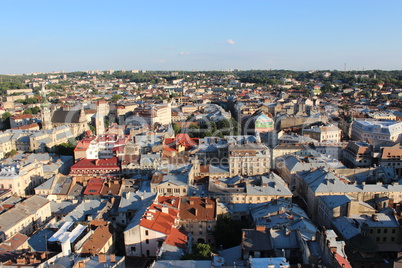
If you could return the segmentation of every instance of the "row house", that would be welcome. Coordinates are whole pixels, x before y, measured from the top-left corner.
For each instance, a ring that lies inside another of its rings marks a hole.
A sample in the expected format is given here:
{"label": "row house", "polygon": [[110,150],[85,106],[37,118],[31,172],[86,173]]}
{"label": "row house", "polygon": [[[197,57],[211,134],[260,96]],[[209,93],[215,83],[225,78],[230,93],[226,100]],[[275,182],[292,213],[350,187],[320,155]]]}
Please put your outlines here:
{"label": "row house", "polygon": [[208,198],[194,196],[192,197],[181,197],[179,206],[180,212],[179,216],[180,218],[180,229],[187,232],[191,234],[194,243],[205,243],[209,244],[213,246],[215,244],[214,233],[216,226],[217,221],[216,202],[215,200]]}
{"label": "row house", "polygon": [[282,199],[290,200],[292,197],[292,193],[287,186],[283,179],[273,173],[267,174],[269,175],[251,178],[245,178],[237,177],[225,179],[210,179],[208,189],[210,197],[218,200],[223,203],[238,204],[252,204],[261,203],[273,200]]}
{"label": "row house", "polygon": [[20,232],[24,234],[29,235],[42,226],[42,225],[51,215],[50,201],[45,198],[38,196],[33,196],[20,203],[18,203],[12,208],[0,215],[0,243],[7,239]]}
{"label": "row house", "polygon": [[270,171],[271,163],[270,151],[268,147],[261,143],[245,143],[243,144],[237,144],[229,145],[228,149],[229,157],[229,168],[231,177],[238,175],[245,176],[249,176],[260,175],[266,173]]}
{"label": "row house", "polygon": [[35,187],[41,184],[44,180],[43,164],[36,162],[33,162],[21,165],[17,163],[9,165],[2,165],[0,168],[0,188],[5,189],[10,189],[14,193],[20,196],[24,196],[32,192]]}
{"label": "row house", "polygon": [[194,183],[194,165],[188,165],[181,168],[167,172],[155,172],[151,180],[151,192],[159,195],[176,196],[185,196],[189,194],[189,189]]}
{"label": "row house", "polygon": [[87,177],[91,178],[95,176],[107,176],[105,175],[114,176],[120,176],[120,168],[117,157],[113,157],[106,159],[83,159],[74,164],[71,168],[70,174],[74,176]]}

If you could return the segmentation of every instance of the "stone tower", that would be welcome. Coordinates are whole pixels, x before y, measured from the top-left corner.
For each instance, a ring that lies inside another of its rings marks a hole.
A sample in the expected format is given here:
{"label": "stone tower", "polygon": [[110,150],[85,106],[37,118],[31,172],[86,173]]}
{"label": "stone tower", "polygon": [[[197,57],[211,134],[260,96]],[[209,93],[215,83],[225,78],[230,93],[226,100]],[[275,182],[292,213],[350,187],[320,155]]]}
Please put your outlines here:
{"label": "stone tower", "polygon": [[106,101],[104,100],[100,100],[96,103],[97,107],[97,112],[95,116],[96,135],[101,135],[105,133],[105,123],[104,119],[108,112],[108,105]]}
{"label": "stone tower", "polygon": [[40,93],[44,101],[40,106],[41,106],[41,111],[42,129],[44,130],[48,130],[52,128],[51,118],[51,114],[50,107],[49,109],[50,104],[47,100],[46,90],[45,87],[45,83],[42,83],[42,88]]}

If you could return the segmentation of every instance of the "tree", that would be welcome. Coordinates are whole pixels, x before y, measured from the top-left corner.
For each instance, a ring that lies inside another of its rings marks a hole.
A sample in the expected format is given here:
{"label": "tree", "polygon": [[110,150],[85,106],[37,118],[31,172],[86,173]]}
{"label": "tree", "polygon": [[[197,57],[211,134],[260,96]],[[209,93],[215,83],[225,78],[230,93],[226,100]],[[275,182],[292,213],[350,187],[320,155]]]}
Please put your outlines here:
{"label": "tree", "polygon": [[55,153],[61,155],[67,155],[74,156],[74,151],[75,145],[70,142],[66,143],[62,143],[56,146],[55,147]]}
{"label": "tree", "polygon": [[237,246],[241,243],[241,239],[242,229],[249,227],[244,221],[236,221],[231,219],[229,215],[225,215],[218,219],[216,227],[214,234],[216,243],[218,246],[221,245],[225,248],[229,248],[232,247]]}
{"label": "tree", "polygon": [[11,157],[18,153],[15,149],[12,149],[12,150],[8,152],[4,155],[6,159],[7,158]]}
{"label": "tree", "polygon": [[178,133],[181,133],[181,129],[177,123],[173,123],[172,126],[175,133],[176,136]]}
{"label": "tree", "polygon": [[38,114],[40,112],[40,108],[36,106],[36,107],[31,108],[27,108],[23,113],[24,114]]}
{"label": "tree", "polygon": [[187,254],[182,257],[182,260],[210,260],[211,258],[211,254],[212,250],[210,245],[208,244],[199,243],[194,246],[193,247],[192,251],[194,251],[190,254]]}
{"label": "tree", "polygon": [[93,125],[89,125],[89,127],[93,134],[96,134],[96,129]]}
{"label": "tree", "polygon": [[122,99],[123,96],[120,94],[114,94],[111,99],[111,101],[116,101]]}
{"label": "tree", "polygon": [[10,127],[10,122],[9,118],[11,117],[11,113],[7,111],[6,112],[2,114],[2,118],[3,128],[5,129],[9,129]]}

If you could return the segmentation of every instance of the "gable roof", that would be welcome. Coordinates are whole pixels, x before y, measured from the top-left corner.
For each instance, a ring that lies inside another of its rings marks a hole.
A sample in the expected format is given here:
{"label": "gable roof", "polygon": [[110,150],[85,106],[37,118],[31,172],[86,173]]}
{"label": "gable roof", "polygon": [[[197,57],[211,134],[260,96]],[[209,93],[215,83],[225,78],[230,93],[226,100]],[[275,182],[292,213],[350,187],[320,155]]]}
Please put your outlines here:
{"label": "gable roof", "polygon": [[99,227],[95,229],[94,233],[87,239],[83,245],[81,253],[85,253],[96,254],[101,253],[100,250],[102,249],[112,236],[112,235],[109,231],[108,226],[99,226]]}
{"label": "gable roof", "polygon": [[[166,234],[170,234],[173,226],[178,215],[179,211],[178,209],[165,205],[157,204],[153,203],[147,210],[144,214],[140,222],[140,226],[144,227],[151,230]],[[164,212],[161,212],[163,208]]]}
{"label": "gable roof", "polygon": [[180,216],[181,220],[196,221],[211,221],[215,220],[216,212],[216,202],[210,198],[192,197],[182,197],[180,205]]}

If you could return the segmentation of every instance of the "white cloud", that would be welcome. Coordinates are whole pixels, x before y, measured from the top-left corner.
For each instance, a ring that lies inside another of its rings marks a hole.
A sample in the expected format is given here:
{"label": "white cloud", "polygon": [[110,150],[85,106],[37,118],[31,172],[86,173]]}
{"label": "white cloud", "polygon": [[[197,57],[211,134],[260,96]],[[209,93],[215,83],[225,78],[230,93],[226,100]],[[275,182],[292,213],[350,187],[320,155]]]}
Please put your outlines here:
{"label": "white cloud", "polygon": [[226,44],[233,45],[235,44],[235,41],[231,39],[228,39],[226,42],[228,43]]}
{"label": "white cloud", "polygon": [[181,52],[178,54],[183,55],[187,55],[191,53],[187,52]]}

